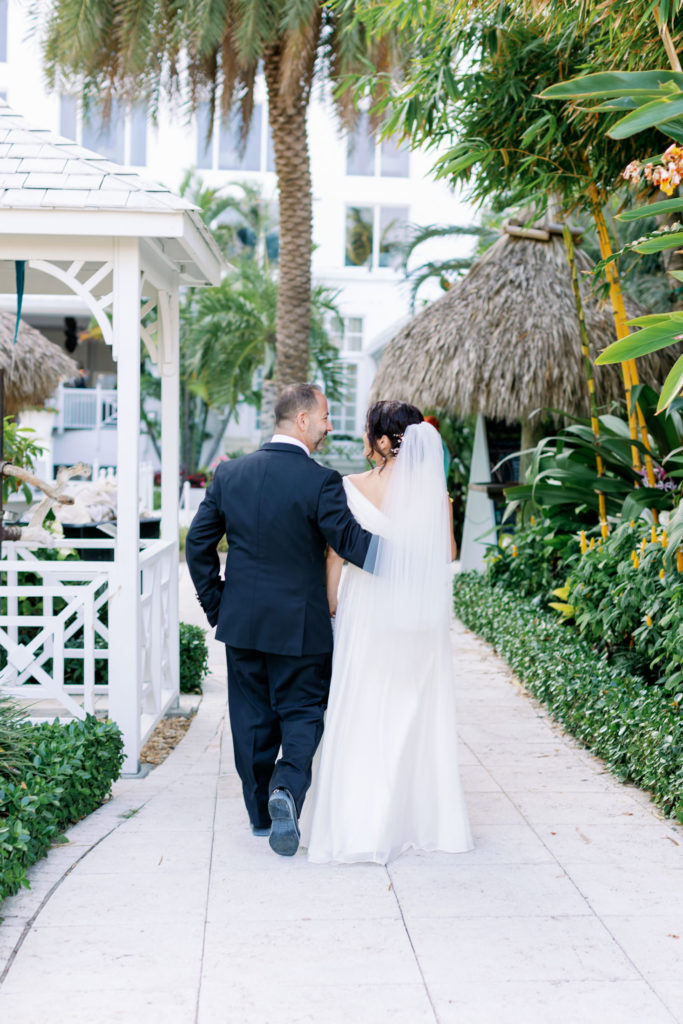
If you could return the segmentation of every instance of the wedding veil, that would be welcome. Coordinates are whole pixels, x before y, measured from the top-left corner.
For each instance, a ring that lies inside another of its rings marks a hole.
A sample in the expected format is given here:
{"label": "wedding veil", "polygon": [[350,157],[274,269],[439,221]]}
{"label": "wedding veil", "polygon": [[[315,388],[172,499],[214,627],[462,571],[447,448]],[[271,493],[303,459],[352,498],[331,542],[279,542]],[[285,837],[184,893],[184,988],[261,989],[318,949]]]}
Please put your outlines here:
{"label": "wedding veil", "polygon": [[450,529],[442,444],[438,431],[430,424],[424,422],[407,426],[392,472],[382,509],[388,519],[385,535],[379,538],[374,571],[378,584],[381,611],[388,614],[393,626],[403,631],[412,632],[441,627],[449,622],[449,589],[451,552]]}

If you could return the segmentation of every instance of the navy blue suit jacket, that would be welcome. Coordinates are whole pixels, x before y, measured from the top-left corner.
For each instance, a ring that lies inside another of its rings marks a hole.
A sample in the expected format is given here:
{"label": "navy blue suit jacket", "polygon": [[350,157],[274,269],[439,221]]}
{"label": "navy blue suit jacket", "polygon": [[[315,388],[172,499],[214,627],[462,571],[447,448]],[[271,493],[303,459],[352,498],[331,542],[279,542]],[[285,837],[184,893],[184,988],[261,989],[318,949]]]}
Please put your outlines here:
{"label": "navy blue suit jacket", "polygon": [[[231,646],[296,656],[332,651],[332,635],[326,591],[325,558],[328,543],[342,558],[363,567],[373,535],[362,529],[349,511],[340,474],[319,464],[296,445],[268,443],[252,454],[221,463],[194,518],[186,540],[186,559],[197,595],[211,625],[217,625],[216,638]],[[216,546],[225,533],[229,548],[224,582],[221,578]]]}

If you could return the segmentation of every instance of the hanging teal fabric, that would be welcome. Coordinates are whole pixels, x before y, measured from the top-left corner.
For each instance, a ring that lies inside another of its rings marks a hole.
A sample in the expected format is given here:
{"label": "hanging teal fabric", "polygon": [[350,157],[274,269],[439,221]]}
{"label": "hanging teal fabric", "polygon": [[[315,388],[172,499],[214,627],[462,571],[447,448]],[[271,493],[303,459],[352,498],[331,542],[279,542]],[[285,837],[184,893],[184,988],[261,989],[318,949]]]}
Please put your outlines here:
{"label": "hanging teal fabric", "polygon": [[25,279],[25,260],[17,260],[15,263],[16,281],[17,303],[17,311],[14,338],[14,345],[16,345],[22,308]]}

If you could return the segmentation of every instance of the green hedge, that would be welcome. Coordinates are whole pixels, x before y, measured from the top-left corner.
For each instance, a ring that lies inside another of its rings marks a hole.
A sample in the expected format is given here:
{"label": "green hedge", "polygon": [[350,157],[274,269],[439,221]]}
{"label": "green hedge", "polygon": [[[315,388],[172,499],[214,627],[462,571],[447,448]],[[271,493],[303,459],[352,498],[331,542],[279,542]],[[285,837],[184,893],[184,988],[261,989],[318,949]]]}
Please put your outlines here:
{"label": "green hedge", "polygon": [[476,573],[465,573],[454,578],[454,610],[463,623],[493,645],[532,693],[547,705],[556,719],[597,755],[622,779],[628,779],[647,789],[663,810],[683,821],[683,718],[680,702],[663,688],[648,683],[640,676],[623,672],[611,664],[606,654],[598,654],[587,641],[542,608],[540,601],[528,599],[501,585],[493,586]]}
{"label": "green hedge", "polygon": [[208,648],[206,640],[206,630],[200,627],[181,622],[179,635],[180,651],[180,666],[179,671],[180,691],[184,693],[201,693],[203,681],[208,673]]}
{"label": "green hedge", "polygon": [[123,761],[123,743],[119,729],[112,723],[99,722],[93,715],[84,720],[61,725],[55,722],[35,726],[24,724],[17,727],[30,749],[28,766],[0,780],[0,901],[28,884],[25,870],[44,855],[63,830],[99,807],[108,795],[113,781],[118,777]]}

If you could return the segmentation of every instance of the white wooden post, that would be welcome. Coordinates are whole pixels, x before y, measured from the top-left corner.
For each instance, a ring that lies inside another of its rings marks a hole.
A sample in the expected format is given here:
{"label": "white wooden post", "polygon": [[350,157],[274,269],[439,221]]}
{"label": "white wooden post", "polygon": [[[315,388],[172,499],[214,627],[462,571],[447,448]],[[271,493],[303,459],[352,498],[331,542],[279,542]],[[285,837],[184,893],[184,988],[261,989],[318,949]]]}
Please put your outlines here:
{"label": "white wooden post", "polygon": [[[485,567],[484,556],[488,546],[496,543],[495,530],[495,511],[493,502],[485,492],[469,490],[467,494],[461,556],[461,567],[463,571],[472,570],[483,572]],[[477,417],[469,482],[481,484],[490,481],[491,473],[485,417],[480,413]]]}
{"label": "white wooden post", "polygon": [[139,771],[141,682],[140,675],[139,482],[138,468],[140,445],[140,350],[139,255],[137,239],[117,239],[114,243],[113,293],[113,345],[117,366],[118,397],[117,452],[118,479],[117,502],[117,533],[110,612],[109,715],[123,731],[125,759],[122,771],[135,774]]}
{"label": "white wooden post", "polygon": [[180,454],[179,387],[179,337],[178,290],[177,284],[167,298],[161,293],[159,298],[160,314],[163,307],[168,315],[160,315],[160,331],[162,335],[159,339],[161,390],[161,535],[164,541],[172,542],[172,568],[169,587],[168,606],[168,630],[170,638],[169,663],[170,682],[174,693],[179,694],[179,648],[177,640],[179,628],[178,571],[178,526],[179,522],[178,493]]}

